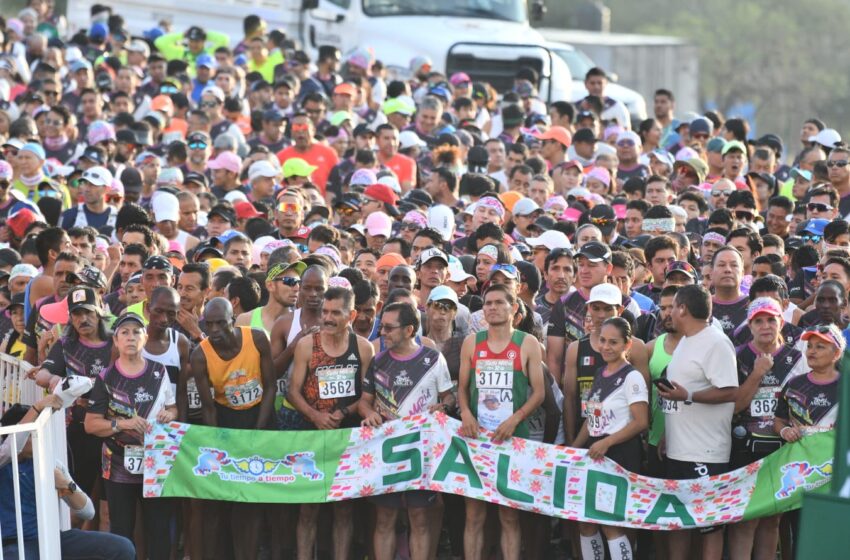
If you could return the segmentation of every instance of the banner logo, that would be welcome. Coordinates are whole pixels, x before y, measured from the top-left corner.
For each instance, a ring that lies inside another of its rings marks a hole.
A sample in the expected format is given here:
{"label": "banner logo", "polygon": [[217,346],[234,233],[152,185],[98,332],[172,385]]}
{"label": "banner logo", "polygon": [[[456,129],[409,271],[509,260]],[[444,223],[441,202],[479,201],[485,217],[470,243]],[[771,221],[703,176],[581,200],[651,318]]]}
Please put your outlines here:
{"label": "banner logo", "polygon": [[[288,484],[295,482],[297,475],[312,481],[322,480],[325,474],[318,469],[314,460],[314,453],[309,451],[289,454],[279,460],[266,458],[256,455],[246,458],[230,458],[227,452],[219,449],[202,447],[196,465],[193,470],[195,476],[205,477],[211,474],[215,474],[223,481],[243,482],[247,483],[258,482]],[[285,469],[290,473],[278,472]]]}
{"label": "banner logo", "polygon": [[807,491],[817,488],[829,482],[831,478],[833,467],[832,461],[828,461],[820,465],[810,465],[809,462],[802,461],[785,464],[781,468],[782,473],[781,482],[781,487],[775,494],[776,498],[780,500],[789,498],[794,492],[801,488]]}

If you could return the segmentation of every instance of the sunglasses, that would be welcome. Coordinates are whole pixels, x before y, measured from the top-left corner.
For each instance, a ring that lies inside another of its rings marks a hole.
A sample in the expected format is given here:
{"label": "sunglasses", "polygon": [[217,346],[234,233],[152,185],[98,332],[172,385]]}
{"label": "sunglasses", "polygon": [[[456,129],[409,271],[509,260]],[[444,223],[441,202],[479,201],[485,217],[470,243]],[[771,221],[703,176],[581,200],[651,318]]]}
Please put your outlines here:
{"label": "sunglasses", "polygon": [[204,101],[200,103],[200,107],[205,108],[211,108],[215,107],[219,105],[218,101]]}
{"label": "sunglasses", "polygon": [[824,212],[832,210],[833,206],[823,203],[813,203],[811,202],[807,204],[807,209],[812,212]]}
{"label": "sunglasses", "polygon": [[406,223],[402,223],[401,228],[401,229],[405,231],[416,232],[420,231],[423,228],[419,225],[414,223],[408,223],[410,222]]}
{"label": "sunglasses", "polygon": [[350,216],[354,214],[357,210],[354,209],[350,207],[337,207],[335,210],[337,214],[345,216]]}
{"label": "sunglasses", "polygon": [[299,278],[291,277],[281,277],[274,280],[278,281],[289,287],[294,287],[300,285],[301,281]]}
{"label": "sunglasses", "polygon": [[300,212],[302,208],[299,204],[293,203],[281,202],[278,206],[278,210],[281,212]]}
{"label": "sunglasses", "polygon": [[610,225],[618,223],[616,218],[591,218],[591,222],[595,225],[604,227]]}
{"label": "sunglasses", "polygon": [[52,189],[39,189],[38,192],[40,198],[54,198],[61,199],[62,195],[56,191]]}
{"label": "sunglasses", "polygon": [[11,147],[8,147],[4,148],[3,153],[7,156],[9,156],[14,157],[18,155],[18,149]]}
{"label": "sunglasses", "polygon": [[842,168],[847,166],[850,161],[846,160],[834,160],[832,161],[828,161],[827,163],[827,167],[840,167]]}
{"label": "sunglasses", "polygon": [[[178,93],[178,88],[174,86],[168,85],[164,86],[160,86],[160,94],[174,94]],[[205,103],[201,103],[201,106],[205,106]],[[215,104],[214,102],[212,106],[216,105]]]}
{"label": "sunglasses", "polygon": [[291,127],[292,132],[301,132],[309,130],[309,124],[292,124]]}
{"label": "sunglasses", "polygon": [[736,209],[735,214],[736,219],[743,220],[753,220],[754,216],[752,212],[744,210],[737,210]]}
{"label": "sunglasses", "polygon": [[712,196],[722,196],[729,197],[733,191],[732,189],[719,189],[715,190],[712,190],[711,193]]}
{"label": "sunglasses", "polygon": [[444,311],[449,311],[456,310],[456,307],[454,303],[450,301],[432,301],[427,305],[436,309]]}
{"label": "sunglasses", "polygon": [[203,150],[207,148],[208,144],[204,142],[193,142],[188,144],[189,149]]}
{"label": "sunglasses", "polygon": [[119,195],[106,195],[105,199],[107,203],[119,203],[122,201],[123,197]]}
{"label": "sunglasses", "polygon": [[298,251],[303,254],[309,253],[309,249],[307,245],[303,244],[296,244],[295,246]]}
{"label": "sunglasses", "polygon": [[804,242],[818,243],[821,241],[822,237],[821,235],[809,234],[803,234],[802,233],[801,238]]}
{"label": "sunglasses", "polygon": [[54,97],[58,95],[58,92],[56,91],[52,91],[44,90],[43,92],[42,90],[42,95],[52,97]]}

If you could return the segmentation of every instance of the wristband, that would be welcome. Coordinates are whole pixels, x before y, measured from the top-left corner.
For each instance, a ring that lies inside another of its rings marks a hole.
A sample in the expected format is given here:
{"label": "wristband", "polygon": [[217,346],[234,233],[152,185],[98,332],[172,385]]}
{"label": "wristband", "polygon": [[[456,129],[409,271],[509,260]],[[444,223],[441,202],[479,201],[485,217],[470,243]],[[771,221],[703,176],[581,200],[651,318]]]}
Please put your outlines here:
{"label": "wristband", "polygon": [[784,438],[783,434],[786,429],[790,429],[792,427],[788,426],[786,426],[781,429],[779,434],[781,438]]}

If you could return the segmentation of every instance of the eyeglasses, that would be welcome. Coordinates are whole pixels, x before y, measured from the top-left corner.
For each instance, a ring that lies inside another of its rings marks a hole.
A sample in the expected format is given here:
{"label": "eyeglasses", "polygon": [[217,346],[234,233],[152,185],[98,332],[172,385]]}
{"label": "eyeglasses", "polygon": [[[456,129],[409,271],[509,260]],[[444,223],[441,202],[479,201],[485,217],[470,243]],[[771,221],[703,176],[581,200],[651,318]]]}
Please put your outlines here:
{"label": "eyeglasses", "polygon": [[[174,94],[178,93],[178,87],[171,85],[164,85],[160,87],[160,94]],[[214,106],[217,104],[214,102],[202,102],[200,106]],[[205,105],[205,103],[212,103],[212,105]]]}
{"label": "eyeglasses", "polygon": [[44,90],[43,92],[42,90],[42,95],[52,97],[54,97],[58,95],[58,91],[54,91]]}
{"label": "eyeglasses", "polygon": [[295,246],[299,252],[305,254],[309,252],[309,249],[307,245],[301,244],[296,244]]}
{"label": "eyeglasses", "polygon": [[380,332],[390,332],[397,329],[402,328],[407,325],[400,325],[402,324],[397,325],[381,324],[380,327]]}
{"label": "eyeglasses", "polygon": [[277,209],[281,212],[294,212],[296,213],[302,210],[300,204],[294,203],[280,202]]}
{"label": "eyeglasses", "polygon": [[193,142],[188,144],[188,149],[202,150],[206,149],[208,146],[208,144],[204,142]]}
{"label": "eyeglasses", "polygon": [[815,203],[811,202],[807,204],[807,209],[812,212],[826,212],[832,210],[833,206],[823,203]]}
{"label": "eyeglasses", "polygon": [[14,157],[18,155],[18,150],[15,148],[11,147],[7,147],[3,149],[3,152],[5,156]]}
{"label": "eyeglasses", "polygon": [[406,223],[402,223],[401,228],[401,229],[405,231],[416,232],[420,231],[423,228],[419,225],[414,223],[408,222]]}
{"label": "eyeglasses", "polygon": [[121,202],[123,198],[121,195],[106,195],[104,200],[108,203],[116,203],[116,204]]}
{"label": "eyeglasses", "polygon": [[59,127],[64,126],[64,122],[60,119],[45,119],[43,123],[47,126],[54,126]]}
{"label": "eyeglasses", "polygon": [[732,189],[714,189],[710,192],[712,196],[722,196],[729,197],[733,191]]}
{"label": "eyeglasses", "polygon": [[695,139],[707,139],[709,138],[709,134],[707,133],[698,133],[690,135]]}
{"label": "eyeglasses", "polygon": [[291,277],[280,277],[275,279],[275,281],[278,281],[289,287],[294,287],[300,285],[301,281],[299,278]]}
{"label": "eyeglasses", "polygon": [[[218,101],[204,101],[200,103],[200,107],[205,108],[211,108],[215,107],[219,105]],[[172,93],[176,93],[176,90],[175,92]]]}
{"label": "eyeglasses", "polygon": [[736,210],[735,215],[736,219],[741,220],[753,220],[754,216],[752,212],[745,210]]}
{"label": "eyeglasses", "polygon": [[847,166],[850,161],[846,160],[833,160],[826,163],[827,167],[840,167],[842,168]]}
{"label": "eyeglasses", "polygon": [[805,233],[801,235],[801,239],[805,242],[818,243],[821,241],[822,237],[821,235],[809,234]]}
{"label": "eyeglasses", "polygon": [[39,189],[38,192],[40,198],[54,198],[61,199],[62,195],[56,191],[52,189]]}
{"label": "eyeglasses", "polygon": [[427,305],[436,309],[444,311],[452,311],[457,309],[454,303],[450,301],[432,301]]}
{"label": "eyeglasses", "polygon": [[632,140],[623,140],[616,142],[617,147],[618,146],[629,147],[633,147],[636,143]]}
{"label": "eyeglasses", "polygon": [[346,206],[347,207],[337,207],[335,210],[337,214],[344,216],[350,216],[354,214],[357,210],[354,209]]}

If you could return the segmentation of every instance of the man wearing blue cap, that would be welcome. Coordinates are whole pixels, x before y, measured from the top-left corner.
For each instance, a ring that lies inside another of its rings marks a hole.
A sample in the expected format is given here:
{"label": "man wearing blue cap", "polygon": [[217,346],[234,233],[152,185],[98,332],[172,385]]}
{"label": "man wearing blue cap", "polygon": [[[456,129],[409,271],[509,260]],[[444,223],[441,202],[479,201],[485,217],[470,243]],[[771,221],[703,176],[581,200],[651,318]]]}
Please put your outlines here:
{"label": "man wearing blue cap", "polygon": [[204,54],[213,55],[216,49],[229,46],[230,40],[228,35],[224,33],[203,29],[197,26],[192,26],[183,32],[177,31],[160,36],[155,40],[154,45],[167,60],[183,60],[189,63],[189,73],[194,75],[198,58]]}
{"label": "man wearing blue cap", "polygon": [[80,97],[84,89],[91,88],[94,82],[91,62],[83,58],[80,58],[71,63],[69,67],[70,74],[73,78],[76,85],[76,89],[67,91],[63,96],[61,103],[75,114],[79,112]]}
{"label": "man wearing blue cap", "polygon": [[196,76],[192,80],[193,88],[191,98],[196,104],[200,104],[202,92],[205,88],[214,84],[216,64],[214,57],[207,53],[203,53],[196,58]]}

